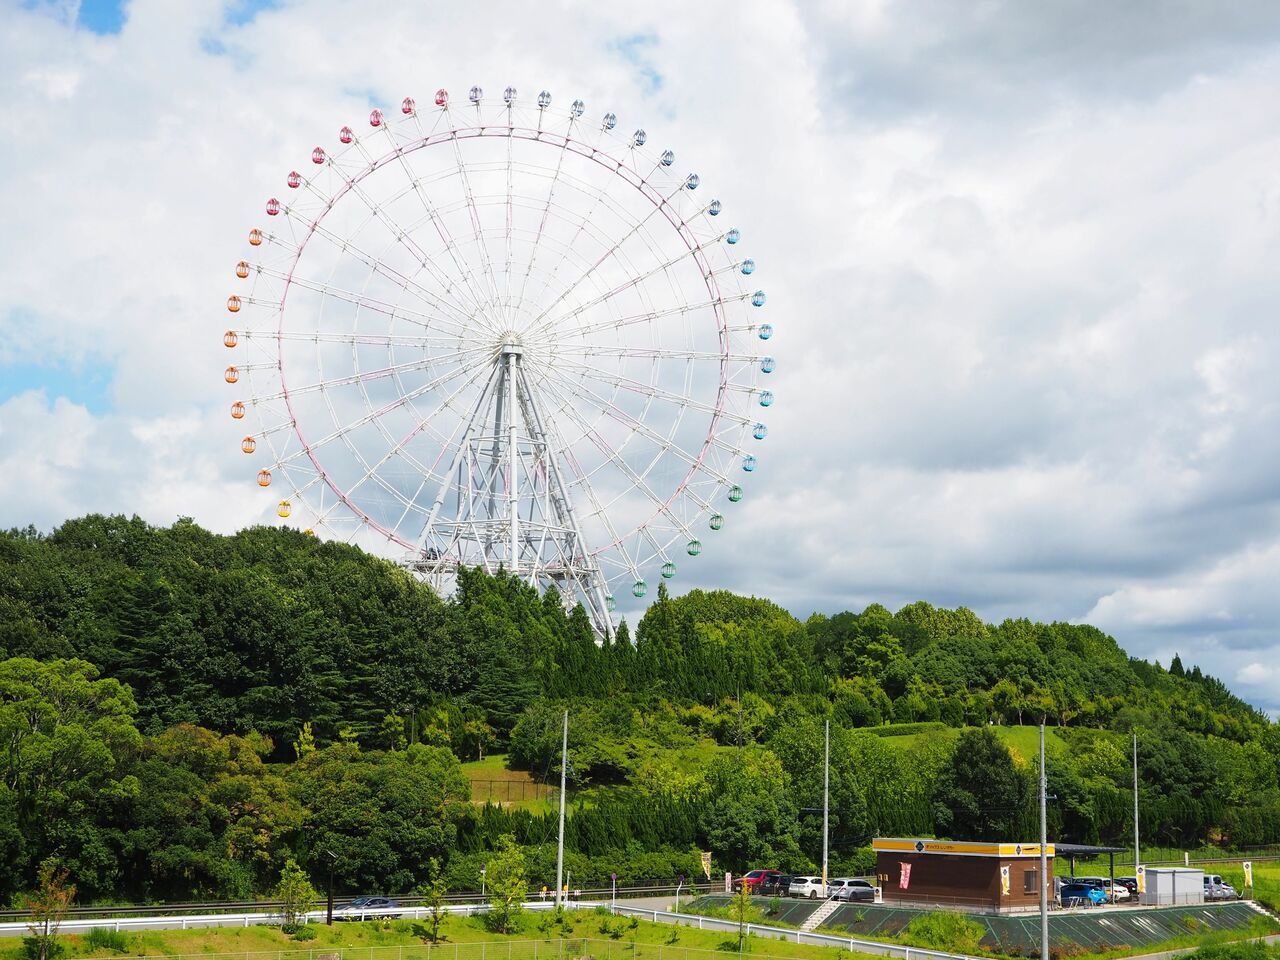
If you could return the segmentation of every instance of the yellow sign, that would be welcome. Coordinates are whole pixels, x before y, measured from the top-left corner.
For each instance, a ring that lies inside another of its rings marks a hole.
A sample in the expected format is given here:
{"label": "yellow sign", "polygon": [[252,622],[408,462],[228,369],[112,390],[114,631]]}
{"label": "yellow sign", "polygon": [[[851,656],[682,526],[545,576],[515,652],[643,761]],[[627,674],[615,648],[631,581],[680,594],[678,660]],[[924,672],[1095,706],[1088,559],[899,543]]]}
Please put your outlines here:
{"label": "yellow sign", "polygon": [[712,856],[711,852],[701,852],[701,862],[702,868],[707,879],[710,880],[711,872],[711,866]]}
{"label": "yellow sign", "polygon": [[1146,893],[1145,876],[1146,867],[1142,865],[1138,865],[1136,868],[1136,878],[1138,893],[1141,894]]}
{"label": "yellow sign", "polygon": [[[998,843],[945,841],[925,839],[876,838],[871,845],[876,852],[898,853],[943,854],[1005,858],[1010,859],[1040,857],[1040,847],[1039,843]],[[1046,855],[1052,857],[1055,853],[1054,845],[1048,844],[1045,849]]]}
{"label": "yellow sign", "polygon": [[1010,867],[1007,865],[1001,867],[1001,881],[1002,895],[1008,896],[1010,892]]}
{"label": "yellow sign", "polygon": [[1248,887],[1252,887],[1252,864],[1249,860],[1242,863],[1244,874],[1244,885]]}

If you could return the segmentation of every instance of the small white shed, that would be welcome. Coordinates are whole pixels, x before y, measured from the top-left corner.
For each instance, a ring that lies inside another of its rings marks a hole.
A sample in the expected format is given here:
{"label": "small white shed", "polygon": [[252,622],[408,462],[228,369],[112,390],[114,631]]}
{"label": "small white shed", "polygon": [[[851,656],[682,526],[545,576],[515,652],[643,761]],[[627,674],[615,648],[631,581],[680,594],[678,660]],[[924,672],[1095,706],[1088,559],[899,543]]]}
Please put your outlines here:
{"label": "small white shed", "polygon": [[1204,902],[1204,870],[1185,867],[1148,867],[1145,872],[1145,892],[1140,895],[1140,904],[1158,906],[1192,904],[1200,904]]}

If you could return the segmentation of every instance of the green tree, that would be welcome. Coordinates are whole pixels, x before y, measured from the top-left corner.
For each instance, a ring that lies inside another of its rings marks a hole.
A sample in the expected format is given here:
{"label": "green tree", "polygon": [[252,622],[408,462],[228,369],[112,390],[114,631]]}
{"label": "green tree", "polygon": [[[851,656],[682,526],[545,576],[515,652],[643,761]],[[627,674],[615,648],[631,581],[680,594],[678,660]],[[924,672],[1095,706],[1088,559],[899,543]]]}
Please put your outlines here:
{"label": "green tree", "polygon": [[47,860],[40,865],[35,891],[26,899],[29,912],[28,928],[32,936],[25,939],[33,960],[54,960],[65,951],[57,939],[59,929],[75,899],[76,888],[68,882],[68,871],[53,860]]}
{"label": "green tree", "polygon": [[523,909],[523,904],[528,896],[528,886],[525,855],[511,834],[500,836],[496,849],[489,859],[487,865],[490,910],[485,914],[486,922],[494,932],[511,933]]}
{"label": "green tree", "polygon": [[310,881],[306,873],[291,857],[285,864],[281,872],[279,881],[273,892],[274,899],[281,901],[282,928],[287,932],[296,932],[307,920],[307,914],[316,908],[320,896]]}
{"label": "green tree", "polygon": [[1030,811],[1032,794],[1029,774],[1016,767],[1009,751],[990,728],[964,731],[957,739],[950,760],[941,770],[933,789],[933,804],[938,830],[941,835],[960,840],[1005,841],[1020,839]]}
{"label": "green tree", "polygon": [[423,903],[429,911],[428,939],[433,943],[439,942],[439,931],[446,913],[446,908],[448,888],[446,879],[441,870],[439,860],[433,857],[428,863],[427,880],[418,886],[417,891]]}

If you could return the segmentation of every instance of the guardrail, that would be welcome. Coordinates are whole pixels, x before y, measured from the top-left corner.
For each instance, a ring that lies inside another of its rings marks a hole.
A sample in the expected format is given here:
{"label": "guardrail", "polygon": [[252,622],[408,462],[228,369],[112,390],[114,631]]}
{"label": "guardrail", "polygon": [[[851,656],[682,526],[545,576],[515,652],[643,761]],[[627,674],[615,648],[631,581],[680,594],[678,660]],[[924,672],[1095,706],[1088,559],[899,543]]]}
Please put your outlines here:
{"label": "guardrail", "polygon": [[[745,933],[787,940],[796,943],[830,947],[868,954],[912,960],[977,960],[972,957],[897,944],[777,927],[749,922],[745,927]],[[736,921],[706,916],[640,908],[619,904],[610,908],[614,914],[632,916],[658,923],[666,923],[736,933],[740,926]]]}
{"label": "guardrail", "polygon": [[[282,901],[270,900],[251,901],[223,901],[79,906],[71,908],[67,916],[82,918],[104,918],[165,915],[172,916],[190,915],[237,914],[269,911],[283,906]],[[644,885],[617,886],[618,898],[675,895],[677,883]],[[577,887],[571,891],[577,899],[600,899],[612,897],[613,887]],[[483,903],[485,898],[479,890],[448,894],[445,901],[452,904]],[[682,884],[680,895],[710,893],[710,884]],[[422,906],[423,898],[417,895],[393,896],[403,907]],[[0,910],[0,922],[7,920],[20,920],[30,915],[25,910]],[[334,897],[334,909],[351,904],[355,896]],[[547,900],[554,899],[554,890],[548,890]]]}

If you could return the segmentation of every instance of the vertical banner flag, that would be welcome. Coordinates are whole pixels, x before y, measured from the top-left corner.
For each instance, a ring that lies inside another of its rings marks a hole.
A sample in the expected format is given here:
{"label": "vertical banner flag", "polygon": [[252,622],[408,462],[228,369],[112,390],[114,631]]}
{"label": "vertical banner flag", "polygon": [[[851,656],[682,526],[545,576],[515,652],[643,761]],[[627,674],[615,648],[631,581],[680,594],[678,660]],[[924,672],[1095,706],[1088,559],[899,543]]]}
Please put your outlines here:
{"label": "vertical banner flag", "polygon": [[899,888],[903,890],[908,889],[909,885],[911,870],[911,863],[900,862],[900,871]]}
{"label": "vertical banner flag", "polygon": [[1146,869],[1144,865],[1138,865],[1136,868],[1136,876],[1138,891],[1140,895],[1146,892],[1145,875]]}
{"label": "vertical banner flag", "polygon": [[700,852],[702,869],[709,882],[711,875],[711,862],[712,856],[711,852]]}
{"label": "vertical banner flag", "polygon": [[1247,887],[1252,887],[1252,863],[1249,861],[1244,861],[1242,865],[1244,874],[1244,885]]}
{"label": "vertical banner flag", "polygon": [[1010,892],[1010,867],[1007,865],[1001,867],[1000,875],[1001,879],[1001,883],[1002,895],[1008,896]]}

